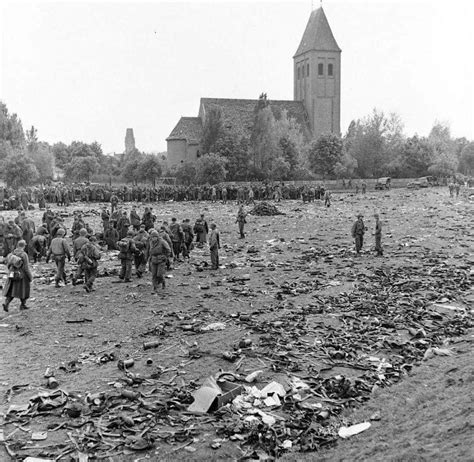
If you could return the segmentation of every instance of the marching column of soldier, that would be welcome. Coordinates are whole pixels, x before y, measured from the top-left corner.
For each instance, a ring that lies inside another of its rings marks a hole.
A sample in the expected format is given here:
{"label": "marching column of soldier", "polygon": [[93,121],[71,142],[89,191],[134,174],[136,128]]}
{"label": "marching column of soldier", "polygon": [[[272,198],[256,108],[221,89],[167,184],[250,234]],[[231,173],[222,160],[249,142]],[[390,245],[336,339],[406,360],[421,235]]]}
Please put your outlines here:
{"label": "marching column of soldier", "polygon": [[[141,278],[149,267],[154,293],[166,287],[165,274],[176,264],[188,260],[195,244],[198,248],[209,246],[212,271],[219,268],[220,235],[215,222],[209,224],[205,215],[201,214],[192,226],[189,217],[181,221],[172,216],[171,224],[164,220],[159,226],[151,205],[145,206],[142,216],[134,204],[129,213],[122,209],[120,201],[112,199],[110,211],[106,206],[101,210],[102,230],[95,233],[80,212],[74,214],[69,239],[63,217],[59,211],[53,211],[50,206],[46,206],[41,225],[37,227],[26,211],[20,209],[16,218],[6,221],[0,216],[0,249],[6,261],[10,281],[4,288],[5,301],[3,308],[8,311],[11,300],[16,297],[21,299],[21,308],[25,310],[32,276],[29,267],[30,262],[36,263],[53,261],[56,265],[55,286],[60,287],[71,282],[74,286],[82,279],[85,291],[92,292],[101,257],[101,246],[110,250],[117,250],[121,266],[118,282],[130,282],[134,266],[136,278]],[[364,243],[364,235],[367,229],[360,214],[351,229],[355,244],[356,255],[359,255]],[[239,205],[236,218],[240,238],[244,239],[247,214],[242,200],[237,200]],[[382,226],[379,217],[375,214],[375,248],[377,256],[383,256],[381,240]],[[70,263],[73,258],[77,267],[69,282],[66,273],[66,260]]]}

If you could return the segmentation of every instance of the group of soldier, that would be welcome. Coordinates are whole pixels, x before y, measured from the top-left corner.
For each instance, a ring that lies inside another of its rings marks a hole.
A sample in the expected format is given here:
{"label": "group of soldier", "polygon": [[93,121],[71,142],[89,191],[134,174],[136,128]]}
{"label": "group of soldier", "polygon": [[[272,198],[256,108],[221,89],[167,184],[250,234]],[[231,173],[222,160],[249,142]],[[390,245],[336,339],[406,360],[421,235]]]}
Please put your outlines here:
{"label": "group of soldier", "polygon": [[[60,287],[62,283],[76,285],[79,281],[83,281],[85,290],[91,293],[97,274],[102,247],[117,251],[121,266],[117,282],[131,282],[133,266],[137,278],[142,278],[148,266],[151,275],[153,292],[157,293],[166,286],[165,274],[177,262],[188,260],[195,245],[199,247],[209,244],[211,263],[211,269],[216,270],[219,266],[220,237],[215,223],[209,224],[204,214],[200,215],[192,225],[188,217],[179,222],[174,216],[170,222],[164,221],[159,223],[151,205],[145,205],[143,214],[139,214],[137,206],[133,203],[130,211],[125,211],[117,194],[110,197],[110,209],[105,205],[100,212],[103,229],[94,231],[81,212],[74,212],[69,240],[63,216],[69,216],[68,212],[53,211],[50,206],[46,206],[41,225],[36,228],[34,222],[28,215],[28,211],[19,209],[16,217],[5,223],[0,215],[0,248],[9,269],[13,268],[11,260],[21,261],[26,276],[23,281],[11,281],[9,292],[4,290],[5,300],[4,309],[8,312],[8,305],[13,297],[21,298],[21,309],[26,309],[25,302],[29,295],[29,282],[31,274],[28,262],[52,261],[56,264],[55,286]],[[356,252],[358,256],[364,244],[365,225],[360,214],[352,228]],[[249,200],[248,196],[237,196],[239,207],[236,218],[239,230],[240,238],[245,238],[245,227],[247,215],[243,204]],[[375,214],[375,249],[378,256],[383,255],[381,243],[382,226],[379,217]],[[66,259],[70,262],[74,259],[76,267],[69,282],[66,274]],[[330,206],[330,194],[326,191],[324,197],[326,207]],[[211,201],[217,195],[212,190]],[[279,192],[274,199],[279,200]],[[13,290],[21,285],[21,290]],[[250,193],[250,200],[254,197]]]}
{"label": "group of soldier", "polygon": [[88,184],[71,185],[61,184],[47,186],[22,188],[18,190],[0,187],[0,205],[5,210],[16,210],[20,207],[28,211],[30,204],[38,204],[39,209],[44,209],[47,204],[55,204],[59,207],[66,207],[75,202],[97,203],[102,202],[110,203],[115,201],[120,202],[150,203],[162,201],[221,201],[225,203],[229,201],[252,203],[256,200],[292,200],[301,199],[308,201],[323,199],[326,190],[324,186],[311,184],[301,185],[278,183],[257,182],[244,184],[195,185],[188,186],[178,185],[160,185],[155,187],[147,186],[125,186],[117,187],[104,185]]}

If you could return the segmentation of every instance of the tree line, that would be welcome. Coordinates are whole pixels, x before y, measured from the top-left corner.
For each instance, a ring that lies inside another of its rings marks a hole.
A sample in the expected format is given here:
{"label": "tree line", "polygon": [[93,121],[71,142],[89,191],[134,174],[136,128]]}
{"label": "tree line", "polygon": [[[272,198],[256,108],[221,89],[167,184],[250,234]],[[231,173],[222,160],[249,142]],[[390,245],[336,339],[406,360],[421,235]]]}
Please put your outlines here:
{"label": "tree line", "polygon": [[225,126],[222,114],[218,108],[211,109],[204,124],[201,145],[202,156],[194,162],[186,162],[177,167],[168,168],[164,157],[135,150],[118,157],[105,155],[99,143],[85,143],[77,140],[67,144],[61,142],[52,144],[39,140],[37,130],[33,126],[25,131],[18,116],[9,112],[7,106],[0,101],[0,172],[7,184],[16,188],[37,182],[45,183],[56,177],[55,171],[61,169],[67,182],[89,182],[97,174],[131,183],[146,182],[153,183],[163,175],[176,177],[182,184],[214,184],[226,181],[275,181],[350,178],[375,178],[383,176],[401,177],[474,175],[474,143],[464,138],[452,138],[448,125],[436,121],[427,137],[415,135],[411,137],[405,136],[402,122],[396,114],[386,115],[377,109],[362,119],[352,121],[344,135],[325,134],[317,139],[307,140],[297,122],[284,110],[277,112],[266,95],[262,93],[255,107],[253,124],[249,133],[240,133]]}
{"label": "tree line", "polygon": [[163,159],[156,155],[142,153],[136,149],[126,155],[117,157],[105,155],[99,142],[87,143],[77,141],[67,144],[60,142],[52,144],[39,140],[37,130],[34,126],[25,131],[17,114],[11,114],[5,104],[0,101],[0,171],[7,184],[15,188],[30,185],[36,182],[45,183],[57,177],[60,171],[66,181],[75,182],[90,182],[94,175],[100,175],[107,177],[120,178],[128,182],[153,182],[163,174]]}

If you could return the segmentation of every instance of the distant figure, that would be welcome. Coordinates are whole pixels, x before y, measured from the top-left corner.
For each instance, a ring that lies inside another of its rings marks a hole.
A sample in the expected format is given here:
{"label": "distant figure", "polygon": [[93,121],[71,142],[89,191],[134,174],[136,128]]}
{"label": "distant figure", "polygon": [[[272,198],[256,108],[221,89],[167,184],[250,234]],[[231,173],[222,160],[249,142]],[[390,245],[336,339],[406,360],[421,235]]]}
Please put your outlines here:
{"label": "distant figure", "polygon": [[241,239],[245,238],[244,230],[244,226],[246,223],[246,217],[247,213],[245,212],[243,204],[241,204],[239,208],[236,220],[236,223],[238,223],[240,236]]}
{"label": "distant figure", "polygon": [[382,236],[382,225],[380,221],[379,216],[378,214],[375,214],[374,217],[376,221],[375,226],[375,247],[376,255],[379,256],[383,256],[383,251],[381,242]]}
{"label": "distant figure", "polygon": [[324,196],[324,205],[328,208],[330,207],[331,203],[331,194],[329,190],[326,190]]}
{"label": "distant figure", "polygon": [[363,181],[362,184],[362,194],[365,194],[366,193],[367,185],[365,181]]}
{"label": "distant figure", "polygon": [[460,192],[460,183],[457,182],[455,185],[455,189],[456,197],[458,197]]}
{"label": "distant figure", "polygon": [[209,238],[209,242],[211,261],[211,270],[217,270],[219,266],[219,258],[218,251],[220,247],[220,238],[219,233],[216,228],[217,228],[216,224],[212,222],[211,227],[211,232]]}
{"label": "distant figure", "polygon": [[353,225],[351,232],[352,236],[355,240],[355,249],[358,256],[363,246],[363,241],[366,228],[364,223],[363,220],[363,216],[364,215],[361,214],[357,215],[357,220]]}

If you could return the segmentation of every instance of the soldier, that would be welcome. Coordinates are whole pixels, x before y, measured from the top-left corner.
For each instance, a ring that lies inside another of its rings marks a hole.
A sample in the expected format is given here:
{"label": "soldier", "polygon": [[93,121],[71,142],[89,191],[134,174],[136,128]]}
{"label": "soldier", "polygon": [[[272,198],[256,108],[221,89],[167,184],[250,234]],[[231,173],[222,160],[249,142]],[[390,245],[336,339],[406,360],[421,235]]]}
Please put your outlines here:
{"label": "soldier", "polygon": [[212,186],[211,191],[211,202],[213,202],[213,203],[217,201],[217,194],[215,186]]}
{"label": "soldier", "polygon": [[351,232],[352,236],[355,240],[355,247],[357,255],[359,255],[363,245],[363,240],[366,229],[365,225],[363,221],[363,216],[364,215],[361,214],[357,215],[357,220],[353,225]]}
{"label": "soldier", "polygon": [[110,196],[111,210],[112,215],[116,209],[118,205],[119,200],[117,196],[118,195],[112,194],[111,198]]}
{"label": "soldier", "polygon": [[152,277],[153,293],[156,293],[161,282],[162,289],[165,289],[165,280],[164,276],[167,263],[171,254],[171,249],[167,242],[162,238],[156,230],[152,230],[150,234],[150,238],[148,242],[145,255],[146,261],[149,261],[150,269]]}
{"label": "soldier", "polygon": [[245,238],[244,230],[244,226],[246,222],[246,218],[247,214],[245,211],[242,203],[239,207],[237,216],[236,221],[237,224],[238,222],[240,237],[241,239]]}
{"label": "soldier", "polygon": [[460,192],[460,188],[461,186],[459,182],[456,182],[454,186],[455,190],[456,198],[458,197]]}
{"label": "soldier", "polygon": [[13,298],[19,298],[21,302],[20,309],[21,310],[27,309],[26,302],[30,295],[30,287],[33,276],[29,268],[28,257],[25,251],[26,242],[24,240],[20,240],[15,248],[7,257],[6,262],[7,268],[9,272],[9,276],[3,289],[3,294],[5,298],[3,305],[3,310],[8,313],[9,309],[9,306]]}
{"label": "soldier", "polygon": [[174,257],[174,261],[179,261],[179,256],[181,252],[181,248],[184,238],[184,234],[182,229],[179,223],[177,223],[177,219],[173,216],[172,222],[170,226],[170,231],[173,250]]}
{"label": "soldier", "polygon": [[117,225],[117,229],[119,233],[119,237],[120,239],[124,239],[127,235],[129,231],[130,223],[130,221],[125,211],[123,211],[121,216],[118,221]]}
{"label": "soldier", "polygon": [[227,189],[224,185],[221,192],[222,196],[222,200],[223,204],[226,204],[227,202],[227,196],[228,194]]}
{"label": "soldier", "polygon": [[101,211],[101,216],[103,227],[104,234],[107,229],[108,229],[110,220],[110,214],[106,207],[104,205],[102,212]]}
{"label": "soldier", "polygon": [[66,285],[67,284],[67,280],[65,272],[65,260],[67,256],[69,263],[71,258],[70,250],[65,238],[64,239],[65,232],[63,228],[59,228],[57,232],[57,236],[52,239],[47,255],[46,262],[48,263],[51,256],[53,256],[57,269],[55,280],[55,287],[60,288],[59,284],[62,279]]}
{"label": "soldier", "polygon": [[141,225],[141,226],[137,234],[133,238],[137,251],[134,256],[134,262],[136,270],[136,274],[138,278],[141,278],[146,269],[146,261],[145,254],[147,243],[149,236],[145,229],[145,225]]}
{"label": "soldier", "polygon": [[330,207],[331,203],[331,194],[329,190],[326,190],[324,196],[324,205],[328,208]]}
{"label": "soldier", "polygon": [[16,247],[22,236],[22,231],[20,227],[14,223],[14,220],[9,220],[7,224],[4,229],[4,243],[3,256],[6,257],[9,253],[13,252]]}
{"label": "soldier", "polygon": [[363,181],[362,184],[362,194],[365,194],[366,193],[367,185],[365,181]]}
{"label": "soldier", "polygon": [[197,219],[194,226],[194,232],[196,236],[196,241],[198,245],[198,247],[202,247],[207,241],[207,234],[209,233],[209,229],[207,221],[205,219],[204,214],[201,214],[200,218]]}
{"label": "soldier", "polygon": [[192,250],[194,235],[192,227],[190,224],[190,222],[189,218],[185,218],[181,226],[183,231],[184,236],[183,245],[183,257],[189,259],[190,257],[190,251]]}
{"label": "soldier", "polygon": [[133,239],[133,231],[129,230],[125,238],[120,240],[117,244],[120,252],[118,257],[121,261],[121,270],[119,275],[119,279],[123,282],[131,282],[132,265],[133,257],[136,252],[136,248]]}
{"label": "soldier", "polygon": [[72,235],[72,239],[73,241],[79,237],[81,229],[85,229],[85,224],[81,217],[79,214],[74,217],[74,220],[71,229]]}
{"label": "soldier", "polygon": [[47,249],[48,245],[48,241],[47,237],[43,234],[37,233],[31,240],[28,248],[28,252],[29,256],[33,261],[35,263],[40,262],[42,258],[46,256]]}
{"label": "soldier", "polygon": [[154,222],[155,220],[151,210],[149,207],[145,207],[145,211],[143,216],[142,218],[142,222],[145,226],[147,233],[150,229],[154,228]]}
{"label": "soldier", "polygon": [[93,284],[97,276],[98,266],[98,261],[100,258],[100,253],[98,248],[96,244],[96,239],[93,235],[82,247],[80,251],[82,255],[82,260],[80,264],[82,271],[84,271],[84,276],[85,282],[84,287],[87,292],[91,292],[93,290]]}
{"label": "soldier", "polygon": [[383,256],[383,251],[381,242],[382,234],[382,225],[380,221],[379,216],[378,214],[374,214],[374,217],[376,221],[375,226],[375,247],[376,255],[379,256]]}
{"label": "soldier", "polygon": [[109,224],[109,227],[105,230],[104,235],[104,239],[107,244],[108,251],[109,250],[117,250],[117,243],[119,239],[119,235],[117,229]]}
{"label": "soldier", "polygon": [[140,217],[136,209],[136,207],[134,204],[130,213],[130,223],[132,227],[133,227],[135,231],[139,231],[141,222]]}
{"label": "soldier", "polygon": [[80,251],[80,250],[85,243],[89,242],[89,240],[87,237],[87,229],[83,228],[81,228],[78,234],[79,234],[77,238],[73,240],[73,245],[72,249],[73,251],[73,255],[76,261],[77,261],[77,255]]}
{"label": "soldier", "polygon": [[216,224],[212,222],[211,227],[211,232],[209,238],[209,242],[211,261],[211,269],[216,271],[219,267],[219,258],[218,251],[220,248],[220,238],[219,233],[216,228],[217,228]]}
{"label": "soldier", "polygon": [[35,233],[35,225],[34,221],[26,216],[25,212],[22,212],[22,214],[21,227],[23,232],[22,235],[23,241],[24,239],[27,245],[27,249],[29,246],[29,244]]}

